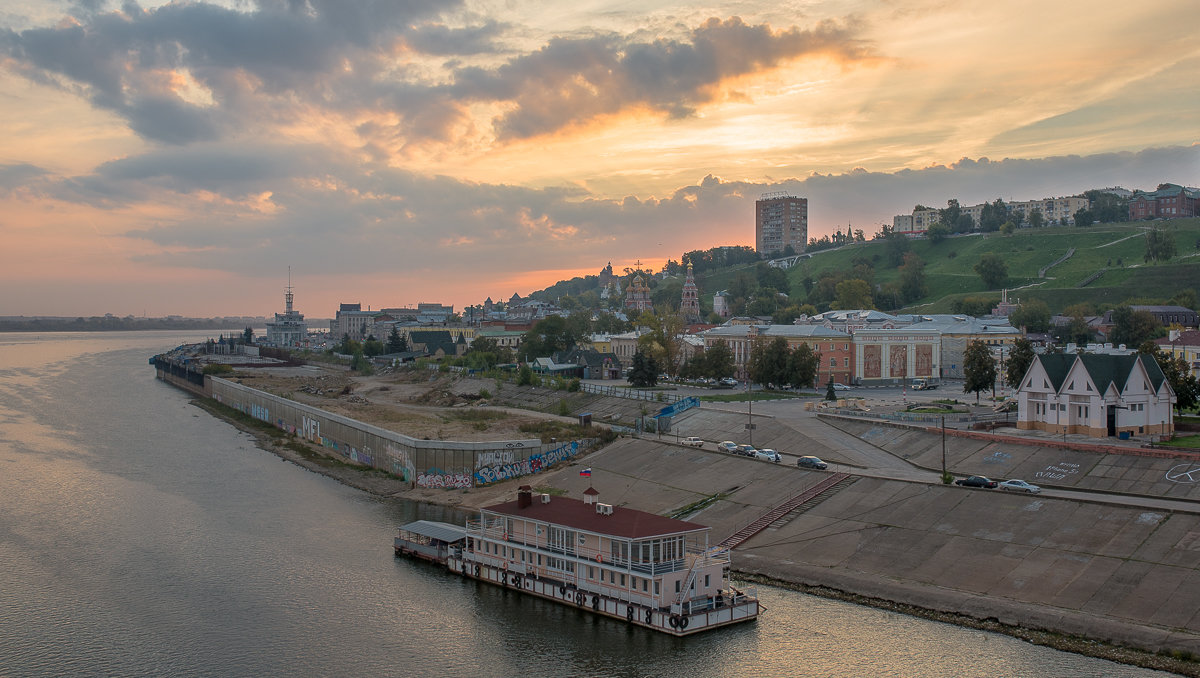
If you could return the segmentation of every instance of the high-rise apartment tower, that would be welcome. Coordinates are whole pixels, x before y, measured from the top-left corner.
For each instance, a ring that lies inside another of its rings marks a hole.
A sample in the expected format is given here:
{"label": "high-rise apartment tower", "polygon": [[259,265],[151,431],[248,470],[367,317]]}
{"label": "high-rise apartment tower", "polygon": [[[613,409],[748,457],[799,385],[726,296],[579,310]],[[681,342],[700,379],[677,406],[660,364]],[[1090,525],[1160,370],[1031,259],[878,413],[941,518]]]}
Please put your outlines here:
{"label": "high-rise apartment tower", "polygon": [[808,204],[807,198],[797,197],[785,192],[764,193],[756,203],[756,251],[760,254],[781,254],[789,244],[796,253],[804,252],[807,242]]}

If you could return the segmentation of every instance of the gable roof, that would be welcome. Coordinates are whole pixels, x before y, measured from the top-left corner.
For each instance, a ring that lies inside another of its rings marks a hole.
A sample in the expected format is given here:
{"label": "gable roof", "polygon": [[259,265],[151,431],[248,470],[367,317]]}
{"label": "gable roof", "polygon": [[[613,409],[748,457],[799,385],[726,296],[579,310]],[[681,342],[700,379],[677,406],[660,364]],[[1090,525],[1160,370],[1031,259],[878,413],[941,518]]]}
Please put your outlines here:
{"label": "gable roof", "polygon": [[1081,363],[1099,393],[1105,394],[1110,386],[1114,386],[1118,392],[1124,392],[1129,378],[1132,375],[1135,363],[1140,362],[1143,366],[1155,392],[1158,391],[1166,378],[1161,368],[1151,355],[1143,354],[1121,355],[1107,354],[1064,354],[1041,354],[1035,358],[1040,362],[1055,392],[1062,392],[1064,381],[1077,361]]}

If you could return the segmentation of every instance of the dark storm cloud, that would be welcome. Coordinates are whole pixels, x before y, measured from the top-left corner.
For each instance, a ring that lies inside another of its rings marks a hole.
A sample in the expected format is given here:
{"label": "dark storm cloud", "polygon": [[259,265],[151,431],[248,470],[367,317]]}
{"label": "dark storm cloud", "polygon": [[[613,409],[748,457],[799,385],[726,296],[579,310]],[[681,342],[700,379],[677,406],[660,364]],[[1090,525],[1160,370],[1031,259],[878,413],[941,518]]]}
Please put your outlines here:
{"label": "dark storm cloud", "polygon": [[[535,52],[512,56],[499,67],[452,66],[447,79],[426,81],[392,56],[399,45],[428,56],[502,56],[506,26],[493,21],[453,28],[437,21],[460,3],[428,0],[354,2],[262,0],[245,12],[201,2],[172,3],[146,10],[130,2],[119,12],[100,12],[93,3],[77,8],[73,23],[0,33],[0,54],[9,57],[5,65],[35,81],[58,86],[86,97],[94,106],[118,113],[143,138],[170,144],[184,144],[271,131],[273,125],[294,124],[298,108],[336,112],[374,110],[402,116],[395,129],[363,128],[393,145],[448,138],[463,121],[467,103],[504,103],[509,111],[493,123],[500,138],[527,138],[636,108],[680,118],[721,96],[720,83],[807,55],[822,54],[846,62],[868,56],[855,25],[823,22],[808,30],[745,24],[740,18],[711,19],[677,39],[644,40],[616,34],[551,39]],[[204,90],[189,96],[175,79],[184,71]]]}

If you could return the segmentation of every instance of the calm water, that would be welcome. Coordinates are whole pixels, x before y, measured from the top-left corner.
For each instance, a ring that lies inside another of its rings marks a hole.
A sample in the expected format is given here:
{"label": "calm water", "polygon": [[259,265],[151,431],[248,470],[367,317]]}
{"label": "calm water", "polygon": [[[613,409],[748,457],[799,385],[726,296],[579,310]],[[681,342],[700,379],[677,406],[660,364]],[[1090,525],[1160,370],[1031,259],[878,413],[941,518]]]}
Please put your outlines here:
{"label": "calm water", "polygon": [[759,589],[768,612],[758,623],[677,640],[497,588],[463,580],[431,566],[393,558],[390,541],[398,524],[420,517],[455,521],[461,517],[440,509],[373,498],[257,450],[251,439],[189,404],[187,395],[154,379],[147,357],[186,341],[203,339],[208,333],[35,334],[0,334],[0,675],[231,676],[293,675],[302,676],[1147,676],[1160,674],[1028,645],[1013,639],[774,589]]}

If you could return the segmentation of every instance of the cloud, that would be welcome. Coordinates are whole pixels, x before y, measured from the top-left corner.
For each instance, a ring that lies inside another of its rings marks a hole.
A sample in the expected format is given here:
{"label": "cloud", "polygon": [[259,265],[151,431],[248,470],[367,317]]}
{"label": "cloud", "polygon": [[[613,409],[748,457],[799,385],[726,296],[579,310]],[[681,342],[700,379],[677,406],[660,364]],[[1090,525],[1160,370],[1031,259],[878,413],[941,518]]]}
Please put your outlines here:
{"label": "cloud", "polygon": [[[306,118],[334,117],[385,148],[451,140],[480,126],[469,123],[468,108],[481,105],[480,120],[500,140],[527,139],[633,110],[676,118],[693,115],[699,107],[722,100],[725,84],[806,56],[822,55],[847,63],[870,57],[855,22],[822,21],[807,29],[748,24],[738,17],[707,20],[675,37],[646,38],[611,32],[584,31],[570,37],[550,37],[530,53],[515,52],[505,41],[514,27],[489,18],[466,26],[439,21],[462,3],[427,0],[356,2],[261,0],[247,12],[202,2],[171,3],[146,10],[131,2],[120,11],[103,13],[90,3],[60,25],[0,33],[0,51],[10,68],[30,79],[82,95],[95,107],[117,113],[144,140],[179,145],[273,133],[301,125]],[[440,65],[435,59],[447,56],[460,58]]]}
{"label": "cloud", "polygon": [[173,173],[168,155],[130,160],[103,169],[104,176],[166,187],[200,182],[235,201],[254,191],[269,192],[277,211],[267,214],[229,208],[183,216],[179,222],[134,228],[125,235],[154,245],[158,252],[139,256],[139,262],[251,274],[266,261],[284,260],[322,271],[395,272],[484,279],[520,271],[590,268],[601,261],[678,258],[684,251],[724,244],[754,243],[754,201],[764,192],[784,190],[809,198],[811,238],[853,225],[871,235],[896,214],[909,212],[917,202],[939,207],[952,197],[968,205],[1001,197],[1021,200],[1072,194],[1119,184],[1131,188],[1152,188],[1159,182],[1199,183],[1200,146],[1031,160],[963,159],[951,165],[888,173],[858,170],[840,174],[818,174],[771,183],[726,181],[710,176],[660,198],[602,198],[571,187],[537,189],[493,184],[480,184],[392,169],[359,172],[356,165],[328,157],[313,157],[306,168],[289,149],[264,147],[229,154],[230,160],[250,154],[262,158],[259,165],[223,182],[213,176],[222,163],[216,150],[208,161]]}
{"label": "cloud", "polygon": [[777,31],[766,25],[747,25],[737,16],[723,21],[712,17],[688,33],[687,40],[659,39],[652,42],[640,42],[612,34],[576,39],[555,39],[535,53],[513,59],[497,69],[462,68],[450,90],[457,98],[512,101],[517,107],[495,122],[499,138],[523,138],[554,132],[567,126],[641,107],[673,117],[690,116],[697,106],[712,102],[720,95],[719,86],[725,81],[776,67],[786,61],[808,55],[825,54],[847,62],[864,58],[869,53],[850,26],[824,21],[809,31],[794,27]]}

